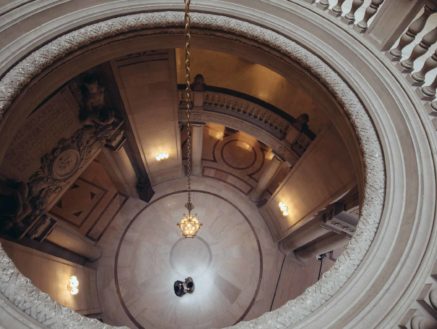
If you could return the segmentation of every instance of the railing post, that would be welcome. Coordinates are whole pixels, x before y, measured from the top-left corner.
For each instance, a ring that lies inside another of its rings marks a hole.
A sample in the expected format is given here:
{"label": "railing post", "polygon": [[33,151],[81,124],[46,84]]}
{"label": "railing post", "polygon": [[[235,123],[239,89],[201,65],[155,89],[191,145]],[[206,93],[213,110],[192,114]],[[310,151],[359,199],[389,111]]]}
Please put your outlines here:
{"label": "railing post", "polygon": [[323,10],[327,10],[329,7],[329,1],[327,0],[321,0],[317,3],[317,7],[318,7]]}
{"label": "railing post", "polygon": [[421,85],[424,83],[426,74],[437,67],[437,49],[425,62],[421,69],[411,75],[413,85]]}
{"label": "railing post", "polygon": [[427,21],[431,14],[435,13],[437,10],[437,5],[434,3],[429,1],[425,6],[422,15],[417,18],[409,25],[408,29],[402,36],[398,43],[397,47],[390,50],[390,54],[394,60],[399,60],[402,56],[402,50],[409,44],[414,41],[418,33],[422,31]]}
{"label": "railing post", "polygon": [[433,100],[436,94],[437,82],[437,76],[436,76],[433,81],[430,85],[424,86],[421,88],[422,94],[423,92],[422,98],[425,100]]}
{"label": "railing post", "polygon": [[414,18],[423,7],[426,2],[425,0],[419,0],[415,1],[409,0],[397,0],[393,1],[385,1],[379,10],[367,32],[367,37],[379,50],[386,51],[392,47],[395,42],[399,37],[411,23]]}
{"label": "railing post", "polygon": [[341,16],[343,11],[342,10],[342,6],[345,1],[346,0],[337,0],[337,4],[331,9],[330,13],[335,16],[337,17]]}
{"label": "railing post", "polygon": [[366,8],[365,13],[363,18],[355,27],[355,28],[358,32],[363,33],[368,29],[369,20],[376,14],[380,6],[383,2],[385,0],[372,0],[368,7]]}
{"label": "railing post", "polygon": [[[344,21],[349,25],[353,24],[355,21],[355,14],[357,10],[361,7],[364,1],[365,0],[353,0],[352,5],[350,10],[344,17]],[[367,10],[366,11],[367,13]]]}
{"label": "railing post", "polygon": [[407,72],[411,72],[414,68],[414,64],[415,60],[425,54],[428,50],[437,40],[437,27],[435,27],[435,28],[426,34],[422,39],[420,43],[415,46],[409,58],[401,62],[402,69]]}

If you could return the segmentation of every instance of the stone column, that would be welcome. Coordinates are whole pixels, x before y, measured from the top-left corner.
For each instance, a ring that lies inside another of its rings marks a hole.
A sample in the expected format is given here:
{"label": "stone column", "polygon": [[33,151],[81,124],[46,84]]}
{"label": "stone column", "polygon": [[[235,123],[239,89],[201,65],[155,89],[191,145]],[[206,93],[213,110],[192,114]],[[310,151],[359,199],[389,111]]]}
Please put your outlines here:
{"label": "stone column", "polygon": [[80,255],[85,257],[92,261],[97,260],[101,255],[101,250],[96,246],[88,239],[83,236],[73,228],[66,224],[59,221],[54,227],[51,233],[47,236],[46,240],[61,247]]}
{"label": "stone column", "polygon": [[252,201],[256,202],[260,201],[261,196],[268,187],[283,162],[278,156],[274,156],[262,173],[255,188],[250,192],[249,197]]}
{"label": "stone column", "polygon": [[130,159],[126,151],[125,147],[122,147],[118,150],[111,150],[107,148],[103,148],[101,155],[104,161],[104,166],[107,172],[118,191],[124,194],[134,197],[138,197],[138,194],[136,190],[137,176]]}
{"label": "stone column", "polygon": [[192,174],[198,176],[202,176],[202,157],[203,143],[203,139],[204,123],[193,123],[192,126]]}

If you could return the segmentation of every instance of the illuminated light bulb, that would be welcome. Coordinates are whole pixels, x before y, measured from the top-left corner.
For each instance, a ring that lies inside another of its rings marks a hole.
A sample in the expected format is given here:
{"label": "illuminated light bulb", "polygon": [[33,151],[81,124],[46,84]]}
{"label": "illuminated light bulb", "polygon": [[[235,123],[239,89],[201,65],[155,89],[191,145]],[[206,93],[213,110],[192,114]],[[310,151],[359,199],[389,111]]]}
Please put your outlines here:
{"label": "illuminated light bulb", "polygon": [[159,161],[165,160],[169,158],[169,154],[164,152],[159,153],[158,156],[157,154],[155,158],[158,162]]}
{"label": "illuminated light bulb", "polygon": [[289,215],[288,206],[282,201],[278,204],[280,211],[281,209],[281,212],[283,216],[287,216]]}
{"label": "illuminated light bulb", "polygon": [[267,160],[272,160],[274,157],[275,155],[271,150],[265,154],[267,155],[265,156]]}
{"label": "illuminated light bulb", "polygon": [[72,275],[69,279],[69,281],[67,285],[67,287],[71,295],[77,295],[79,292],[79,288],[78,290],[79,284],[78,278],[74,275]]}
{"label": "illuminated light bulb", "polygon": [[186,238],[191,238],[195,237],[200,228],[202,224],[199,222],[198,218],[194,215],[188,214],[190,215],[184,215],[184,216],[177,225],[178,225],[182,232],[182,235]]}
{"label": "illuminated light bulb", "polygon": [[218,140],[219,140],[223,139],[224,135],[224,133],[222,132],[215,132],[214,137]]}

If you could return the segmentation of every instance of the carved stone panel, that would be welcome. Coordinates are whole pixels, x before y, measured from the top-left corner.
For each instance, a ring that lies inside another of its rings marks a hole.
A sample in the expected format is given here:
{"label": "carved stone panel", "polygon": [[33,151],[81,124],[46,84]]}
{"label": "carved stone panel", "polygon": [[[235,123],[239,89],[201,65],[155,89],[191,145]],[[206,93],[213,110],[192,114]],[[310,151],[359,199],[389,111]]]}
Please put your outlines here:
{"label": "carved stone panel", "polygon": [[60,139],[69,138],[81,125],[78,118],[79,106],[68,89],[66,87],[56,94],[29,116],[15,137],[6,154],[4,162],[0,166],[0,173],[8,178],[25,181],[40,167],[40,158],[51,151],[56,145]]}

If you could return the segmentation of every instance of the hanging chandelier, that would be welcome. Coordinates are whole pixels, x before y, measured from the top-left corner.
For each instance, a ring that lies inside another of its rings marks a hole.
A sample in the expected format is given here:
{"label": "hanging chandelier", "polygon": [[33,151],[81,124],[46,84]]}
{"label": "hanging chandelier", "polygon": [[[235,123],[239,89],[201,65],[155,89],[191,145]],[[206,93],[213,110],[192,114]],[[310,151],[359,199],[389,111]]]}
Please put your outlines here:
{"label": "hanging chandelier", "polygon": [[202,225],[199,221],[196,215],[191,214],[194,207],[191,201],[191,183],[192,161],[192,148],[191,117],[191,107],[192,109],[191,96],[192,92],[191,87],[191,65],[190,61],[191,57],[191,40],[190,27],[191,23],[190,12],[190,4],[191,0],[184,0],[185,4],[184,18],[185,36],[185,80],[186,86],[184,92],[184,98],[186,106],[186,112],[185,110],[186,118],[187,140],[186,146],[187,158],[186,174],[187,180],[187,202],[185,206],[188,212],[183,217],[178,224],[183,236],[186,238],[194,238]]}

